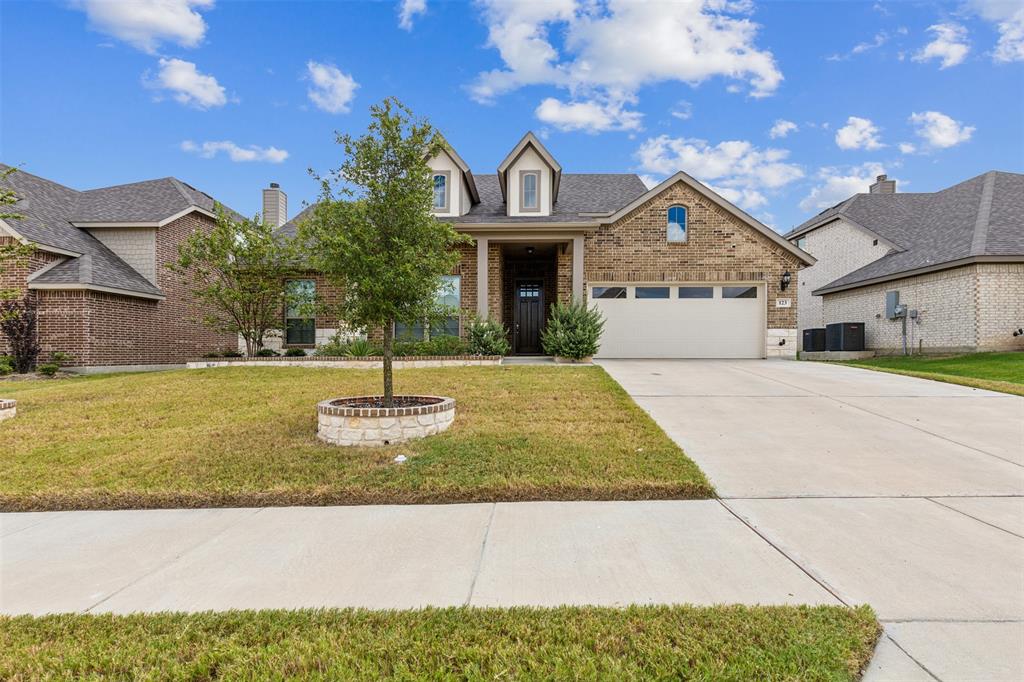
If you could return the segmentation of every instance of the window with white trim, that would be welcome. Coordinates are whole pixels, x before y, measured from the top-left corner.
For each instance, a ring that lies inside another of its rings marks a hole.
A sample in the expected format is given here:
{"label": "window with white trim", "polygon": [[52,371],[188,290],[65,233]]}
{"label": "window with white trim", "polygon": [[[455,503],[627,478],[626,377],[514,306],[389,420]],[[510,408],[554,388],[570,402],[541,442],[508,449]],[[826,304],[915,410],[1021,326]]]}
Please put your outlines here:
{"label": "window with white trim", "polygon": [[433,203],[432,208],[436,211],[447,211],[449,207],[449,173],[435,173],[432,178],[433,184]]}
{"label": "window with white trim", "polygon": [[286,285],[289,296],[289,303],[285,312],[285,345],[315,345],[315,338],[316,321],[312,308],[315,299],[316,289],[315,280],[308,279],[287,280]]}
{"label": "window with white trim", "polygon": [[457,275],[442,276],[442,284],[435,298],[435,303],[447,309],[448,315],[438,323],[431,325],[423,321],[410,324],[395,322],[395,338],[400,341],[419,341],[440,336],[458,336],[460,332],[461,276]]}
{"label": "window with white trim", "polygon": [[667,208],[667,229],[666,236],[668,242],[674,242],[679,243],[687,241],[687,210],[684,206],[678,205]]}
{"label": "window with white trim", "polygon": [[540,174],[537,172],[524,172],[521,177],[521,210],[539,210],[539,182]]}

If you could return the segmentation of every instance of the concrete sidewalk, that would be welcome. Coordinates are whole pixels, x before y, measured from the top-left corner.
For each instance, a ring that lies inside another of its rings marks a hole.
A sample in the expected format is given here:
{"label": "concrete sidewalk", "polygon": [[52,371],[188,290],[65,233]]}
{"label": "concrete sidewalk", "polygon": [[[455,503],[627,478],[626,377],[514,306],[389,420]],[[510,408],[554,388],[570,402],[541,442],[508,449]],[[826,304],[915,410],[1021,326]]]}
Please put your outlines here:
{"label": "concrete sidewalk", "polygon": [[406,608],[468,604],[482,606],[661,603],[838,604],[831,594],[758,536],[717,501],[659,501],[489,504],[0,514],[0,611],[6,613],[177,611],[243,608],[339,607]]}

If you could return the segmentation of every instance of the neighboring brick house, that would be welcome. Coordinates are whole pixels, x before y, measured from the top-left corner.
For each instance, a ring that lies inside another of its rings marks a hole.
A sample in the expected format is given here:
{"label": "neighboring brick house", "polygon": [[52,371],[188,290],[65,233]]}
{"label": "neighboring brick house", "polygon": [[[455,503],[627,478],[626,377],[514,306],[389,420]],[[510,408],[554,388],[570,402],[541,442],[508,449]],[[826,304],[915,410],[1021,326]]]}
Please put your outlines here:
{"label": "neighboring brick house", "polygon": [[78,191],[20,170],[8,176],[5,182],[20,198],[12,210],[22,218],[0,220],[0,239],[34,243],[36,248],[27,263],[5,269],[0,288],[20,290],[34,298],[39,310],[38,334],[44,357],[55,351],[71,353],[75,365],[84,368],[141,367],[182,363],[204,352],[235,345],[234,336],[214,333],[199,322],[203,311],[195,305],[182,278],[163,266],[177,257],[177,245],[195,230],[209,229],[214,223],[214,199],[178,180],[167,178],[85,191]]}
{"label": "neighboring brick house", "polygon": [[[866,348],[882,353],[902,353],[905,327],[907,351],[940,353],[994,350],[1024,350],[1024,334],[1017,333],[1024,325],[1024,175],[992,171],[934,193],[897,193],[895,182],[880,175],[867,194],[856,195],[810,219],[785,236],[819,260],[801,273],[798,314],[800,330],[841,322],[865,323]],[[899,302],[907,306],[909,316],[890,318],[885,300],[890,292],[898,292]]]}
{"label": "neighboring brick house", "polygon": [[[526,134],[499,165],[496,174],[476,175],[452,148],[428,161],[434,173],[434,213],[474,239],[474,245],[461,248],[461,261],[448,279],[445,301],[459,306],[464,314],[447,322],[444,333],[459,333],[470,314],[496,319],[507,325],[513,354],[540,354],[540,337],[553,302],[577,298],[599,307],[606,317],[600,357],[763,357],[796,355],[798,271],[815,260],[785,239],[682,171],[649,190],[635,174],[567,174],[533,133]],[[308,347],[335,333],[337,322],[296,318],[287,323],[284,344]],[[308,277],[301,284],[324,296],[336,295],[320,278]],[[398,329],[398,335],[418,338],[430,332],[419,325]],[[293,234],[309,208],[281,227],[283,234]],[[276,205],[280,199],[271,192],[270,201]]]}

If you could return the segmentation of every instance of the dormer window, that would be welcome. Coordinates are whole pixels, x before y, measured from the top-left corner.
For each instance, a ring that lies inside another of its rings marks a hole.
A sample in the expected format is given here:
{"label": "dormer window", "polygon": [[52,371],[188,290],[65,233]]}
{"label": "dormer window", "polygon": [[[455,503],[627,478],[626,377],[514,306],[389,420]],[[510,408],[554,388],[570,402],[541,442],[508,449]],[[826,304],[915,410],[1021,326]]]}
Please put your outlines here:
{"label": "dormer window", "polygon": [[676,205],[668,208],[667,213],[667,241],[670,242],[682,243],[687,241],[687,209],[683,206]]}
{"label": "dormer window", "polygon": [[449,194],[450,180],[450,172],[446,171],[434,172],[432,179],[433,183],[433,203],[432,207],[435,212],[448,212],[450,207],[450,198]]}
{"label": "dormer window", "polygon": [[540,182],[540,171],[520,171],[520,211],[540,211],[539,183]]}

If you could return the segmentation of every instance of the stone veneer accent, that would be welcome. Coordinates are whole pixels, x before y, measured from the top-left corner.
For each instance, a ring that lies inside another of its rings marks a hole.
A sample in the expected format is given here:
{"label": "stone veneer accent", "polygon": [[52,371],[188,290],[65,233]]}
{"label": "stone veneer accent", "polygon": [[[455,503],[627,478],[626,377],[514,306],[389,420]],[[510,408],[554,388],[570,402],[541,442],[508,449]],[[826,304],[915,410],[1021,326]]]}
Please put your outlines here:
{"label": "stone veneer accent", "polygon": [[16,406],[17,402],[15,400],[7,399],[0,399],[0,421],[15,417],[16,415]]}
{"label": "stone veneer accent", "polygon": [[341,446],[378,447],[400,443],[436,434],[448,429],[455,419],[455,400],[447,397],[427,396],[395,396],[437,400],[431,404],[412,407],[382,408],[348,407],[345,403],[376,399],[380,396],[328,399],[317,404],[318,425],[317,437],[325,442]]}
{"label": "stone veneer accent", "polygon": [[[295,366],[315,368],[362,369],[382,369],[384,358],[378,357],[355,358],[326,356],[307,356],[306,358],[298,357],[268,357],[209,359],[200,359],[192,360],[187,363],[187,368],[192,369],[237,366]],[[475,366],[496,366],[502,364],[502,356],[467,356],[410,356],[393,359],[393,369]]]}

